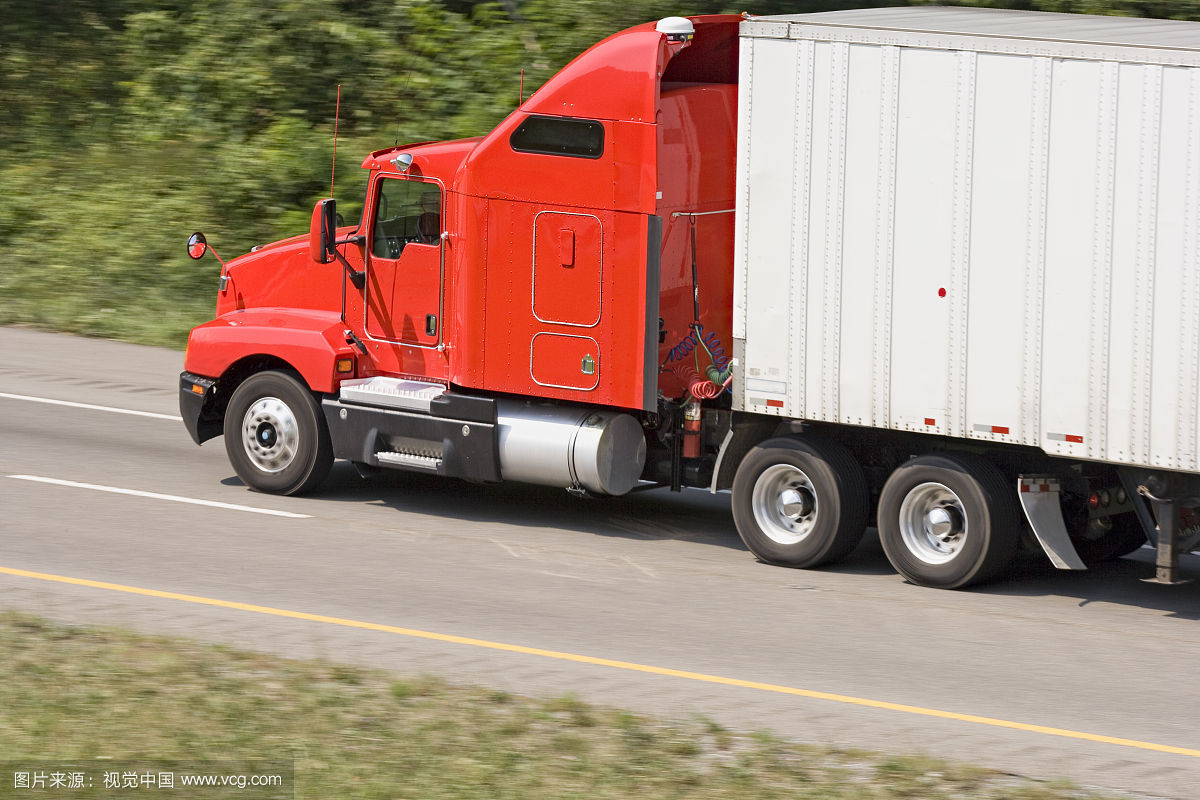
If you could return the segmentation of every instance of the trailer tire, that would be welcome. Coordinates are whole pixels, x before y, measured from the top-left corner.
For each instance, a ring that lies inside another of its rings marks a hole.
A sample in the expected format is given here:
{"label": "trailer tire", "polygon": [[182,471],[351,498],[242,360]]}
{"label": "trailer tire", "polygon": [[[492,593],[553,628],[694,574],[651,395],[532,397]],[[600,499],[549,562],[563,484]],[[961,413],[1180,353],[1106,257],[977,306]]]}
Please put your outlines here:
{"label": "trailer tire", "polygon": [[882,546],[893,567],[910,582],[924,586],[949,589],[960,588],[992,579],[1012,561],[1020,541],[1020,514],[1012,482],[1006,481],[998,468],[984,458],[968,454],[940,454],[917,457],[895,470],[884,485],[879,501],[878,528]]}
{"label": "trailer tire", "polygon": [[775,565],[805,568],[835,562],[845,558],[859,544],[867,524],[869,496],[862,470],[851,454],[838,443],[813,437],[770,439],[752,448],[739,465],[733,483],[732,507],[735,524],[744,543],[761,561]]}
{"label": "trailer tire", "polygon": [[264,371],[252,375],[237,388],[231,397],[224,421],[225,444],[228,457],[238,476],[252,489],[266,493],[291,495],[311,491],[326,477],[332,464],[332,447],[325,419],[315,397],[303,383],[291,374],[280,371]]}

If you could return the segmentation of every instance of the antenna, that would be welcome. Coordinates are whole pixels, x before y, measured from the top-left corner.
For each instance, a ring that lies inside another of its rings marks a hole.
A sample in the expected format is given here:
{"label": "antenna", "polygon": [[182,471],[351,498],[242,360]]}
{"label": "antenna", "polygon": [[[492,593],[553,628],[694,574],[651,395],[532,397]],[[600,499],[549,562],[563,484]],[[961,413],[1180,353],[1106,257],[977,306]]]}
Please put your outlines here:
{"label": "antenna", "polygon": [[524,72],[523,68],[520,72],[520,88],[519,105],[523,103],[523,92]]}
{"label": "antenna", "polygon": [[[410,85],[413,74],[413,70],[411,68],[406,71],[404,85],[398,94],[402,98],[407,97],[407,91]],[[394,141],[394,147],[398,147],[400,135],[402,131],[402,118],[398,118],[396,122],[396,135]]]}
{"label": "antenna", "polygon": [[337,84],[337,97],[335,109],[334,131],[333,144],[333,161],[331,169],[331,181],[330,198],[334,197],[334,181],[336,173],[336,154],[337,142],[338,122],[340,114],[340,93],[341,85]]}

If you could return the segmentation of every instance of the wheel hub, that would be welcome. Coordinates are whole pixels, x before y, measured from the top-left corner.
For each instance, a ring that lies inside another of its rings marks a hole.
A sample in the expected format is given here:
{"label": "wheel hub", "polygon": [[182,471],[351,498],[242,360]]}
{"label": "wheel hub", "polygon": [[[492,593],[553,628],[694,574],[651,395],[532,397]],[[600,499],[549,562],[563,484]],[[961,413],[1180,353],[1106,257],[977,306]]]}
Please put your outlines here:
{"label": "wheel hub", "polygon": [[947,563],[955,558],[962,549],[968,535],[968,527],[965,509],[961,500],[949,487],[937,482],[927,482],[912,488],[905,497],[901,505],[899,515],[899,527],[904,544],[913,555],[925,563],[936,565]]}
{"label": "wheel hub", "polygon": [[926,515],[925,526],[928,533],[944,543],[948,542],[962,533],[963,521],[958,509],[952,506],[940,506],[930,510]]}
{"label": "wheel hub", "polygon": [[257,443],[264,448],[270,449],[276,444],[278,437],[276,430],[271,423],[265,422],[259,426],[256,436]]}
{"label": "wheel hub", "polygon": [[792,464],[776,464],[766,469],[755,482],[751,500],[753,513],[759,529],[775,542],[785,545],[796,544],[810,535],[816,523],[819,512],[814,483],[802,470]]}
{"label": "wheel hub", "polygon": [[805,487],[785,489],[780,496],[780,509],[783,515],[794,521],[810,515],[815,507],[815,496]]}
{"label": "wheel hub", "polygon": [[243,418],[242,428],[242,439],[245,452],[254,466],[263,472],[276,473],[286,469],[294,460],[299,448],[299,425],[290,407],[280,399],[273,397],[263,397],[254,402],[247,410]]}

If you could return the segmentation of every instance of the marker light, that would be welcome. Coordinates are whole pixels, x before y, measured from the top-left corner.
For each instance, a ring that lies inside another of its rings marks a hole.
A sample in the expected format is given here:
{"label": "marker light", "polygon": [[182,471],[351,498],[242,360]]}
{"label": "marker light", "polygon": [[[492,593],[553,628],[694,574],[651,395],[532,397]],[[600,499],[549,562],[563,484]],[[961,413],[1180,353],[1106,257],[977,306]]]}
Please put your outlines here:
{"label": "marker light", "polygon": [[341,358],[336,361],[335,369],[338,374],[346,374],[354,372],[354,358]]}

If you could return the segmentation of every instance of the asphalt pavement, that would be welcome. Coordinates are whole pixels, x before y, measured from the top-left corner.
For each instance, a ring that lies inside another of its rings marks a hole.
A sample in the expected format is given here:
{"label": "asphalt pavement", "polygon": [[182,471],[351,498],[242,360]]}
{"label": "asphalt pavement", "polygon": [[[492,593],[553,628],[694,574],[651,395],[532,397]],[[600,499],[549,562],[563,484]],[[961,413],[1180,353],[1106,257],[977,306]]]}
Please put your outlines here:
{"label": "asphalt pavement", "polygon": [[[304,658],[319,657],[542,696],[571,693],[585,700],[678,719],[699,715],[740,730],[767,729],[799,741],[937,756],[1035,777],[1066,777],[1086,786],[1185,800],[1200,798],[1200,581],[1172,588],[1143,582],[1155,572],[1149,549],[1087,573],[1056,573],[1040,556],[1022,558],[1007,581],[950,593],[909,585],[892,571],[872,533],[844,565],[811,572],[757,564],[736,537],[726,495],[658,490],[603,500],[579,500],[555,488],[514,485],[482,486],[399,472],[364,481],[343,462],[316,493],[292,499],[249,492],[232,473],[220,438],[197,448],[176,417],[181,352],[11,328],[0,330],[0,606],[71,622],[116,625]],[[1200,557],[1186,556],[1184,577],[1200,578]]]}

